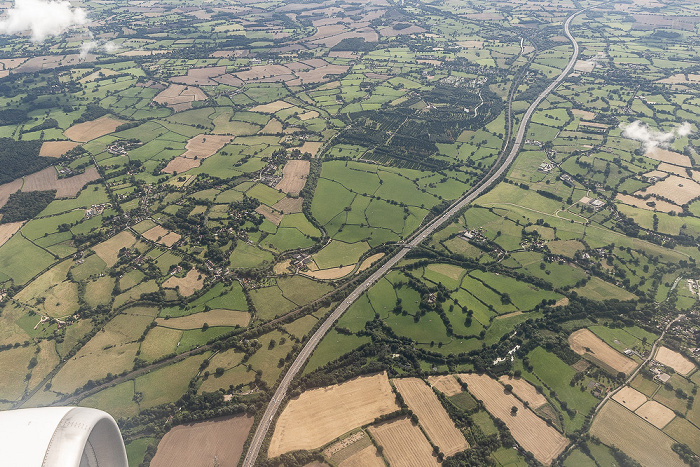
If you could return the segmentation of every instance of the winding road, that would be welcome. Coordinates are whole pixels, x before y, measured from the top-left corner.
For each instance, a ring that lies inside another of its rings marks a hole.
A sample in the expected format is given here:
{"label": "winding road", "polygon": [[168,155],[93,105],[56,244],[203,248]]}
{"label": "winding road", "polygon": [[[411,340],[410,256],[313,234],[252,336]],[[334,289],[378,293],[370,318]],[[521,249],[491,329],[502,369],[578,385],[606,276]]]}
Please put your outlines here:
{"label": "winding road", "polygon": [[564,25],[564,31],[574,47],[574,51],[565,69],[536,99],[527,109],[519,126],[513,146],[501,165],[479,184],[469,191],[440,215],[427,224],[403,244],[403,248],[388,260],[348,295],[345,299],[325,320],[305,345],[290,367],[277,388],[257,427],[242,465],[246,467],[254,466],[265,438],[294,378],[303,367],[323,337],[350,306],[366,291],[393,268],[410,251],[447,222],[455,214],[493,186],[507,170],[520,150],[530,118],[539,105],[566,77],[573,67],[579,54],[579,45],[569,31],[570,24],[574,17],[585,10],[579,10],[568,17]]}

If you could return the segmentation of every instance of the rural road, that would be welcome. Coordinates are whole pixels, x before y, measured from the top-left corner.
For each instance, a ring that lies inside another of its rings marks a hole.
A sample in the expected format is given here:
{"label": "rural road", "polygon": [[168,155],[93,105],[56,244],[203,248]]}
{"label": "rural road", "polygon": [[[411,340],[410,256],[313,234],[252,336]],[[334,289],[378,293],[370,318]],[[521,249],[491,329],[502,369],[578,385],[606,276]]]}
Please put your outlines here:
{"label": "rural road", "polygon": [[416,247],[460,210],[494,185],[505,172],[518,154],[523,141],[529,120],[537,107],[566,77],[575,64],[579,51],[579,45],[569,31],[570,22],[583,10],[579,10],[568,17],[564,25],[564,32],[573,45],[574,51],[565,69],[535,100],[528,108],[520,124],[513,146],[500,167],[488,177],[458,200],[442,214],[424,226],[404,244],[403,248],[381,266],[368,278],[349,294],[345,299],[328,317],[311,337],[294,361],[278,386],[257,427],[243,463],[243,467],[254,467],[260,450],[274,418],[286,396],[289,387],[293,379],[302,368],[324,336],[345,311],[367,290],[393,268],[398,262],[402,260],[410,249]]}
{"label": "rural road", "polygon": [[607,394],[603,400],[596,406],[594,414],[597,414],[604,404],[613,396],[632,381],[645,365],[654,357],[657,347],[661,342],[665,334],[675,322],[685,317],[685,315],[680,315],[673,320],[669,322],[658,339],[654,343],[647,359],[639,365],[623,384],[613,391]]}

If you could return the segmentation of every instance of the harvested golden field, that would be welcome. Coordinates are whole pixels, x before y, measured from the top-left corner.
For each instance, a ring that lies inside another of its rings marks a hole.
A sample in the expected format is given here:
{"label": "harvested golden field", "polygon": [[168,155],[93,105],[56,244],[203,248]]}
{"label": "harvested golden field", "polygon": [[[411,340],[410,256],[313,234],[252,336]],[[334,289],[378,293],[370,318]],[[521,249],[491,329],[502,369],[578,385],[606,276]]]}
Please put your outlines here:
{"label": "harvested golden field", "polygon": [[681,74],[676,74],[666,78],[656,81],[657,83],[670,84],[679,84],[696,83],[700,83],[700,74],[689,74],[679,73]]}
{"label": "harvested golden field", "polygon": [[298,118],[303,121],[304,121],[315,118],[319,116],[319,113],[316,111],[307,111],[302,114],[298,115]]}
{"label": "harvested golden field", "polygon": [[355,264],[351,265],[339,267],[318,270],[312,271],[305,271],[300,274],[302,274],[315,279],[326,280],[336,279],[344,277],[352,272],[355,268]]}
{"label": "harvested golden field", "polygon": [[272,209],[266,205],[259,205],[254,211],[264,216],[268,220],[274,224],[279,225],[283,218],[284,214],[280,212],[276,211]]}
{"label": "harvested golden field", "polygon": [[243,81],[255,81],[259,80],[270,81],[284,80],[293,78],[292,71],[284,65],[276,65],[260,65],[251,67],[249,70],[234,73],[234,75]]}
{"label": "harvested golden field", "polygon": [[432,447],[421,431],[418,425],[414,425],[407,417],[397,420],[380,424],[369,428],[370,432],[383,448],[383,452],[390,465],[414,467],[440,466],[437,460],[432,454]]}
{"label": "harvested golden field", "polygon": [[[617,194],[616,200],[628,205],[643,209],[654,211],[654,210],[667,213],[672,211],[678,213],[682,212],[682,208],[676,205],[652,196],[647,200],[635,197],[631,195]],[[654,202],[655,204],[653,207],[648,205],[647,202]]]}
{"label": "harvested golden field", "polygon": [[128,231],[124,231],[99,244],[92,247],[92,250],[106,263],[108,267],[112,267],[117,261],[118,257],[118,253],[121,248],[130,248],[136,241],[135,237]]}
{"label": "harvested golden field", "polygon": [[210,135],[200,134],[187,141],[186,150],[182,157],[193,159],[204,159],[214,154],[225,145],[231,142],[235,138],[232,136],[220,135]]}
{"label": "harvested golden field", "polygon": [[176,111],[185,109],[191,107],[191,102],[206,100],[207,96],[200,88],[193,86],[189,86],[178,84],[171,84],[169,87],[159,93],[152,101],[172,107]]}
{"label": "harvested golden field", "polygon": [[159,225],[156,225],[142,234],[144,238],[154,242],[158,242],[164,236],[171,231]]}
{"label": "harvested golden field", "polygon": [[602,442],[610,446],[616,446],[645,467],[682,467],[686,465],[671,448],[674,441],[664,433],[614,401],[610,401],[604,405],[594,420],[590,431],[591,435],[598,437]]}
{"label": "harvested golden field", "polygon": [[181,235],[171,231],[159,225],[157,225],[142,234],[145,238],[154,242],[162,244],[168,247],[172,247],[176,242],[180,240]]}
{"label": "harvested golden field", "polygon": [[584,110],[577,109],[573,109],[571,110],[573,114],[574,115],[580,117],[586,120],[592,120],[595,118],[595,114],[592,112]]}
{"label": "harvested golden field", "polygon": [[310,168],[310,162],[306,160],[289,160],[285,165],[283,169],[283,178],[275,187],[276,189],[288,194],[298,195],[305,185]]}
{"label": "harvested golden field", "polygon": [[447,396],[452,396],[461,393],[462,389],[461,385],[454,376],[450,375],[442,375],[438,376],[428,376],[428,383],[434,388],[438,390]]}
{"label": "harvested golden field", "polygon": [[90,181],[97,180],[100,176],[97,170],[93,165],[85,169],[84,173],[67,178],[63,178],[59,179],[55,168],[49,167],[40,171],[24,177],[24,184],[22,187],[22,192],[50,190],[56,190],[56,198],[68,198],[75,197],[82,188]]}
{"label": "harvested golden field", "polygon": [[4,184],[0,185],[0,207],[4,206],[8,200],[10,195],[18,191],[22,188],[23,180],[20,178]]}
{"label": "harvested golden field", "polygon": [[202,273],[193,268],[187,273],[185,277],[179,278],[181,277],[172,276],[165,281],[162,285],[165,288],[178,288],[180,295],[187,297],[192,295],[196,290],[200,290],[203,286],[206,276]]}
{"label": "harvested golden field", "polygon": [[201,422],[175,426],[164,436],[158,445],[158,449],[150,464],[153,467],[169,467],[177,465],[192,467],[210,467],[215,464],[223,467],[237,465],[243,453],[243,447],[254,421],[253,417],[240,415],[217,418]]}
{"label": "harvested golden field", "polygon": [[214,67],[192,68],[187,71],[187,75],[174,77],[170,79],[171,82],[189,85],[212,86],[216,86],[218,83],[213,78],[226,74],[226,66],[216,66]]}
{"label": "harvested golden field", "polygon": [[47,157],[60,158],[62,155],[80,145],[81,144],[76,142],[70,141],[47,141],[42,144],[40,151],[39,156],[43,157]]}
{"label": "harvested golden field", "polygon": [[74,125],[64,131],[65,136],[74,141],[81,142],[87,142],[113,132],[124,122],[107,116],[104,116],[94,120]]}
{"label": "harvested golden field", "polygon": [[664,428],[668,423],[672,421],[676,414],[672,410],[653,400],[652,400],[645,403],[635,411],[636,414],[646,420],[653,425],[660,429]]}
{"label": "harvested golden field", "polygon": [[319,142],[307,141],[301,146],[300,150],[302,154],[307,153],[311,154],[312,158],[316,156],[319,150],[323,145],[323,142]]}
{"label": "harvested golden field", "polygon": [[290,214],[302,212],[303,198],[292,198],[286,197],[273,205],[272,208],[284,214]]}
{"label": "harvested golden field", "polygon": [[596,363],[600,362],[614,370],[615,373],[622,372],[626,374],[630,374],[637,367],[637,363],[621,354],[608,345],[589,330],[584,328],[574,332],[570,335],[568,340],[571,348],[576,353],[592,360]]}
{"label": "harvested golden field", "polygon": [[447,457],[469,448],[469,445],[461,432],[457,429],[432,389],[422,380],[418,378],[399,378],[392,381],[408,406],[418,417],[420,424],[430,439]]}
{"label": "harvested golden field", "polygon": [[685,178],[672,174],[663,180],[658,182],[642,191],[637,192],[636,194],[656,194],[668,199],[679,205],[685,204],[700,195],[700,184],[693,180]]}
{"label": "harvested golden field", "polygon": [[382,253],[377,253],[365,259],[360,265],[357,272],[361,272],[367,269],[372,266],[375,262],[381,259],[386,254]]}
{"label": "harvested golden field", "polygon": [[625,386],[611,397],[613,400],[619,403],[629,410],[634,411],[647,402],[647,397],[642,393],[628,386]]}
{"label": "harvested golden field", "polygon": [[281,122],[275,118],[271,118],[268,122],[258,133],[262,135],[277,135],[283,133],[283,126]]}
{"label": "harvested golden field", "polygon": [[[460,374],[459,378],[467,384],[469,392],[483,403],[490,414],[504,421],[516,441],[526,450],[532,452],[536,459],[547,466],[564,450],[569,443],[568,439],[562,435],[555,429],[547,425],[545,421],[536,415],[511,394],[507,394],[500,383],[486,375],[468,374]],[[519,408],[517,415],[512,415],[511,409],[514,405]]]}
{"label": "harvested golden field", "polygon": [[169,162],[165,168],[160,172],[173,174],[175,175],[183,173],[193,168],[199,167],[200,163],[198,160],[186,158],[181,156],[177,156]]}
{"label": "harvested golden field", "polygon": [[290,400],[277,421],[268,452],[269,457],[275,457],[287,452],[299,449],[314,449],[322,446],[346,432],[370,422],[380,415],[390,413],[399,409],[385,372],[377,375],[359,377],[341,384],[304,392],[298,398]]}
{"label": "harvested golden field", "polygon": [[257,105],[249,110],[253,112],[266,113],[274,113],[281,110],[291,107],[293,105],[281,100],[278,100],[267,104]]}
{"label": "harvested golden field", "polygon": [[512,392],[520,399],[525,402],[528,402],[530,408],[535,409],[547,403],[547,400],[543,394],[539,393],[533,385],[524,379],[504,375],[499,378],[499,380],[503,385],[510,384],[513,388]]}
{"label": "harvested golden field", "polygon": [[205,322],[210,326],[234,326],[239,325],[243,327],[247,325],[250,319],[250,314],[243,311],[239,311],[220,309],[215,309],[210,311],[202,312],[182,317],[166,319],[157,317],[156,322],[160,325],[164,327],[184,330],[187,329],[200,329]]}
{"label": "harvested golden field", "polygon": [[693,363],[681,354],[662,345],[657,351],[654,360],[666,366],[673,368],[678,373],[682,375],[687,375],[696,367]]}
{"label": "harvested golden field", "polygon": [[13,223],[0,224],[0,247],[11,238],[22,226],[25,222],[15,222]]}
{"label": "harvested golden field", "polygon": [[374,445],[370,445],[342,461],[338,465],[338,467],[384,467],[385,465],[383,458],[377,451],[376,447]]}
{"label": "harvested golden field", "polygon": [[596,62],[592,60],[577,60],[575,64],[574,69],[575,71],[586,72],[591,72],[594,70]]}
{"label": "harvested golden field", "polygon": [[682,154],[657,147],[656,147],[646,152],[645,156],[659,161],[681,166],[686,167],[691,167],[691,163],[689,157]]}

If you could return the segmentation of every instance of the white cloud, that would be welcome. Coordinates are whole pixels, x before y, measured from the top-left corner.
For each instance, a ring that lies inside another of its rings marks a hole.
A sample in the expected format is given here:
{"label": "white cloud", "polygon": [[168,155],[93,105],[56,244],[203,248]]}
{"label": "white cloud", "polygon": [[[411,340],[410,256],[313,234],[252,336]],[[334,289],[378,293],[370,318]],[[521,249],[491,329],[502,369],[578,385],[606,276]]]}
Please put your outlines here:
{"label": "white cloud", "polygon": [[118,46],[112,42],[108,40],[103,46],[104,51],[109,54],[111,54],[117,51],[118,50]]}
{"label": "white cloud", "polygon": [[95,41],[86,41],[81,44],[80,54],[80,58],[84,60],[85,59],[86,59],[89,52],[100,45]]}
{"label": "white cloud", "polygon": [[32,41],[38,42],[42,41],[48,36],[60,34],[73,25],[80,25],[85,24],[87,19],[85,11],[80,8],[72,9],[70,3],[66,1],[22,0],[15,0],[15,6],[8,10],[6,15],[0,22],[0,34],[15,34],[21,32],[30,31]]}
{"label": "white cloud", "polygon": [[677,137],[681,137],[689,135],[692,131],[691,123],[685,122],[668,132],[663,132],[651,129],[644,123],[639,120],[637,120],[626,126],[621,125],[623,136],[643,143],[646,151],[648,151],[658,146],[666,146]]}

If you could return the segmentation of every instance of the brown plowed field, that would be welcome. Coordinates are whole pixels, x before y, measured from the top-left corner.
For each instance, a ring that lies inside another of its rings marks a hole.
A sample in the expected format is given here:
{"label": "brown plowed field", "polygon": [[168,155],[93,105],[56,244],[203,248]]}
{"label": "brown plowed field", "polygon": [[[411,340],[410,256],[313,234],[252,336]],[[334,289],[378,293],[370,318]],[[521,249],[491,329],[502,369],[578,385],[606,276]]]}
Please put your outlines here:
{"label": "brown plowed field", "polygon": [[626,453],[635,460],[646,467],[685,467],[686,465],[671,448],[674,441],[664,433],[614,401],[610,401],[604,405],[594,420],[590,431],[591,435],[598,437],[601,441],[609,446],[615,446]]}
{"label": "brown plowed field", "polygon": [[[494,416],[502,420],[510,430],[515,440],[526,450],[532,452],[536,459],[547,466],[564,450],[569,443],[568,439],[536,415],[511,394],[507,394],[500,383],[486,375],[468,374],[461,374],[460,379],[468,384],[468,389],[471,394],[483,402],[487,410]],[[516,415],[511,415],[511,409],[514,405],[519,408]]]}
{"label": "brown plowed field", "polygon": [[635,411],[637,415],[648,421],[653,425],[660,429],[664,428],[668,423],[672,421],[676,414],[672,410],[657,402],[652,400],[645,403]]}
{"label": "brown plowed field", "polygon": [[499,378],[499,381],[503,384],[510,384],[513,388],[513,393],[520,399],[529,403],[531,409],[535,409],[547,403],[547,400],[544,395],[538,392],[534,386],[524,379],[520,378],[511,377],[504,375]]}
{"label": "brown plowed field", "polygon": [[235,416],[215,419],[202,422],[175,426],[160,441],[157,452],[149,465],[156,467],[186,466],[191,467],[209,467],[216,465],[223,467],[235,467],[238,463],[243,452],[243,447],[253,423],[253,417],[245,416]]}
{"label": "brown plowed field", "polygon": [[124,122],[107,116],[103,116],[95,120],[90,121],[71,126],[71,127],[64,131],[65,136],[74,141],[81,142],[87,142],[113,132]]}
{"label": "brown plowed field", "polygon": [[647,401],[647,397],[642,393],[628,386],[626,386],[612,396],[612,399],[632,411],[636,410]]}
{"label": "brown plowed field", "polygon": [[439,376],[429,376],[428,379],[429,384],[434,388],[438,390],[447,396],[452,396],[458,394],[462,392],[462,388],[460,384],[454,376],[450,375],[443,375]]}
{"label": "brown plowed field", "polygon": [[39,156],[44,157],[49,157],[58,158],[62,156],[62,155],[81,144],[71,141],[47,141],[42,144],[40,151]]}
{"label": "brown plowed field", "polygon": [[331,441],[344,433],[370,422],[380,415],[390,413],[399,409],[386,374],[359,377],[341,384],[307,391],[297,398],[290,400],[277,421],[268,452],[269,457],[275,457],[287,452],[300,449],[315,449]]}
{"label": "brown plowed field", "polygon": [[470,447],[463,435],[456,427],[433,391],[425,382],[418,378],[402,378],[393,380],[394,385],[400,393],[411,410],[418,416],[419,422],[432,442],[448,457]]}
{"label": "brown plowed field", "polygon": [[56,198],[68,198],[75,197],[82,188],[89,182],[100,178],[96,168],[92,166],[85,169],[85,173],[66,178],[59,179],[54,168],[50,167],[34,173],[25,177],[22,192],[50,190],[56,190]]}
{"label": "brown plowed field", "polygon": [[657,361],[662,364],[672,368],[678,373],[682,375],[686,375],[692,371],[695,367],[694,364],[681,354],[666,347],[662,346],[658,350],[654,358]]}
{"label": "brown plowed field", "polygon": [[283,179],[277,184],[275,188],[282,191],[287,194],[298,195],[305,185],[310,168],[310,162],[306,160],[289,160],[285,165],[283,169]]}
{"label": "brown plowed field", "polygon": [[432,454],[432,447],[421,431],[418,425],[414,425],[408,418],[396,420],[368,428],[370,432],[382,447],[384,454],[390,465],[405,467],[424,467],[440,465]]}
{"label": "brown plowed field", "polygon": [[574,332],[569,337],[569,344],[573,351],[582,356],[590,356],[595,360],[599,361],[608,366],[616,372],[622,372],[626,374],[630,374],[637,367],[637,363],[621,354],[608,345],[589,330],[584,328]]}

